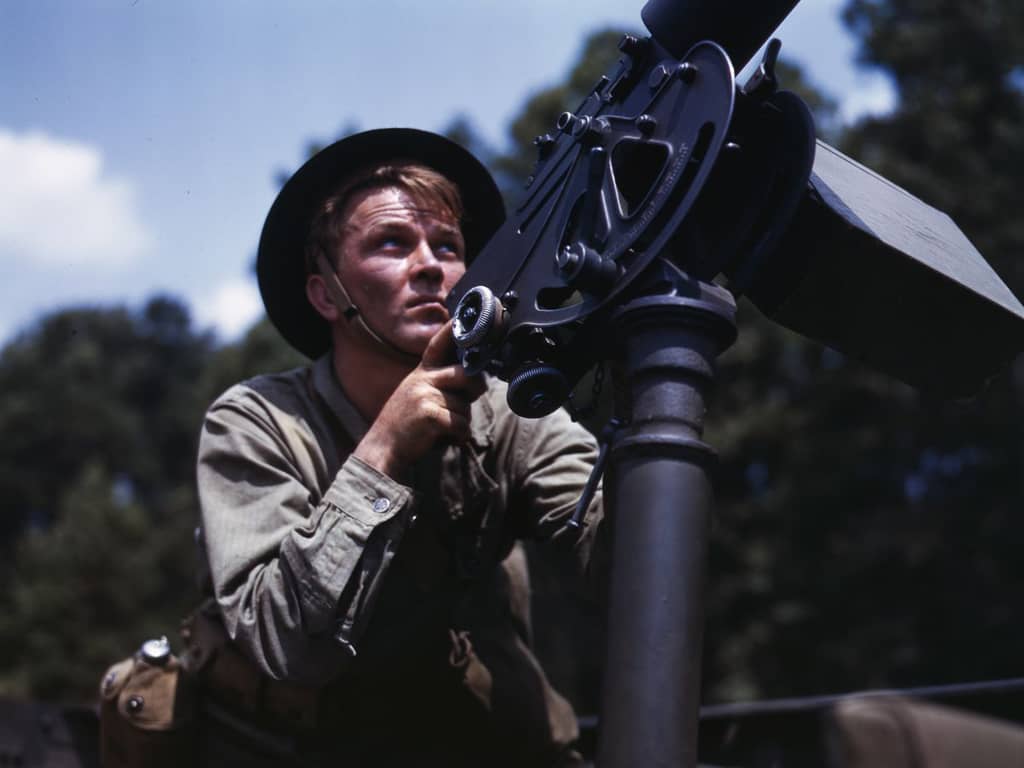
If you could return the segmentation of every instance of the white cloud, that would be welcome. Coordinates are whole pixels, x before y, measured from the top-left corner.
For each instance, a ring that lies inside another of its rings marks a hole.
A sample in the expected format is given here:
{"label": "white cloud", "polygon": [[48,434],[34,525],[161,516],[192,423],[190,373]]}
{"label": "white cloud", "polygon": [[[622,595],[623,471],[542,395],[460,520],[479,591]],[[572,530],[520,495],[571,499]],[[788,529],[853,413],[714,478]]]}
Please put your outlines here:
{"label": "white cloud", "polygon": [[0,171],[3,181],[0,185],[0,256],[26,261],[42,266],[66,265],[120,266],[137,260],[150,247],[151,239],[137,210],[135,190],[128,180],[111,177],[104,172],[102,152],[95,147],[82,143],[58,139],[39,133],[19,134],[0,129]]}
{"label": "white cloud", "polygon": [[871,116],[882,116],[891,112],[897,106],[897,95],[891,83],[885,76],[878,74],[865,74],[857,77],[854,86],[848,89],[841,99],[840,108],[840,116],[843,122],[851,123],[861,118]]}
{"label": "white cloud", "polygon": [[196,314],[200,324],[213,327],[220,337],[229,340],[236,338],[258,320],[263,311],[262,301],[253,279],[237,278],[221,284],[196,307]]}

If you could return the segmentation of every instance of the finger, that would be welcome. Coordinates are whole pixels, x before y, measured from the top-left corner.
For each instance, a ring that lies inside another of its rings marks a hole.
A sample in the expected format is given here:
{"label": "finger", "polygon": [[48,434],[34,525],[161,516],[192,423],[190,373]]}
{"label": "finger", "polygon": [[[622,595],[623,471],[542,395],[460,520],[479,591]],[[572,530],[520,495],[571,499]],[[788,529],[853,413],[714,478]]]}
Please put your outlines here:
{"label": "finger", "polygon": [[488,387],[487,380],[483,375],[478,374],[473,376],[466,376],[468,385],[466,391],[474,400],[478,398],[486,392]]}
{"label": "finger", "polygon": [[472,399],[467,397],[457,391],[443,390],[439,390],[442,397],[441,402],[446,411],[452,415],[459,416],[467,420],[470,419]]}
{"label": "finger", "polygon": [[451,321],[447,321],[430,340],[421,358],[421,366],[429,367],[447,366],[456,360],[455,352],[456,348],[452,331]]}
{"label": "finger", "polygon": [[430,421],[436,439],[444,439],[456,442],[464,442],[469,437],[471,420],[469,402],[457,395],[450,393],[432,403],[430,409]]}
{"label": "finger", "polygon": [[471,436],[470,419],[463,415],[455,412],[451,413],[448,435],[448,439],[455,444],[462,444],[468,442]]}
{"label": "finger", "polygon": [[438,389],[462,392],[474,399],[478,398],[487,388],[486,380],[480,375],[468,375],[460,365],[456,364],[433,369],[426,374],[428,380],[431,385]]}

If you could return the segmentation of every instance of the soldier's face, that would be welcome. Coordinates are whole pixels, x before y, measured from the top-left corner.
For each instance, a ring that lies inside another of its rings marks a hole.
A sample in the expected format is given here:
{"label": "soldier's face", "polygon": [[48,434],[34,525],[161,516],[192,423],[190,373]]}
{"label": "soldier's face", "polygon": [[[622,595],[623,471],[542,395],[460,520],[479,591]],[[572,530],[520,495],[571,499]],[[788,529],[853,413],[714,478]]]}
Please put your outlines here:
{"label": "soldier's face", "polygon": [[421,355],[431,337],[450,319],[443,300],[465,271],[465,246],[458,222],[441,208],[418,207],[402,189],[388,187],[357,193],[346,207],[348,213],[337,260],[339,276],[367,324],[377,333],[404,351]]}

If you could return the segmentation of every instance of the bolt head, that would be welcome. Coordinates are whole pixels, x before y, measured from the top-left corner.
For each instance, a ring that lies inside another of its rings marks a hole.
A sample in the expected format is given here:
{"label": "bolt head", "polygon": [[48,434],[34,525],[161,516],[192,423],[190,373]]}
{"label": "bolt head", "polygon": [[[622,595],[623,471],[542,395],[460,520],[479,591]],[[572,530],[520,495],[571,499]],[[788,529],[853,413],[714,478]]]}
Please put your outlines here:
{"label": "bolt head", "polygon": [[637,37],[626,33],[620,40],[618,47],[622,52],[629,53],[635,49],[639,42]]}
{"label": "bolt head", "polygon": [[646,135],[651,135],[657,126],[657,120],[651,114],[641,114],[636,120],[636,125],[639,130]]}
{"label": "bolt head", "polygon": [[668,78],[670,73],[667,67],[663,64],[660,64],[651,70],[648,80],[649,87],[654,90],[660,87]]}
{"label": "bolt head", "polygon": [[698,68],[690,62],[682,62],[677,67],[676,72],[683,81],[688,84],[692,83],[695,79],[698,73]]}
{"label": "bolt head", "polygon": [[567,272],[571,270],[576,266],[580,259],[580,255],[570,246],[566,246],[557,252],[556,259],[556,265],[560,271]]}

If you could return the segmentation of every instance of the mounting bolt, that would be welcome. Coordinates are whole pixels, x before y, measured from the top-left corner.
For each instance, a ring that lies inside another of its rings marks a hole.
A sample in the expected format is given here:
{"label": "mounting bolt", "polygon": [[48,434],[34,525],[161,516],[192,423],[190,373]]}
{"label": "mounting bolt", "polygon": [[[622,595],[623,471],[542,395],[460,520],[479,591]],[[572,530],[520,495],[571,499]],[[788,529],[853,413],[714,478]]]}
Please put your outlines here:
{"label": "mounting bolt", "polygon": [[635,123],[636,126],[644,135],[649,136],[653,133],[657,126],[657,122],[656,118],[649,114],[644,113],[637,117]]}
{"label": "mounting bolt", "polygon": [[572,271],[579,263],[581,259],[581,254],[570,245],[566,245],[556,253],[556,266],[560,272],[564,274]]}
{"label": "mounting bolt", "polygon": [[664,84],[671,75],[669,68],[664,64],[660,64],[652,69],[648,79],[648,85],[652,90],[656,90]]}
{"label": "mounting bolt", "polygon": [[611,131],[611,123],[605,117],[598,117],[596,118],[585,118],[585,123],[580,134],[591,142],[596,143],[600,142],[603,137]]}
{"label": "mounting bolt", "polygon": [[646,46],[647,41],[630,34],[625,34],[621,39],[618,45],[619,50],[630,56],[635,56],[643,53]]}
{"label": "mounting bolt", "polygon": [[550,135],[545,133],[534,138],[532,143],[536,146],[538,153],[538,161],[542,161],[548,157],[555,143],[555,138]]}
{"label": "mounting bolt", "polygon": [[676,74],[687,84],[691,84],[695,79],[698,73],[698,68],[694,65],[688,62],[681,62],[676,69]]}

